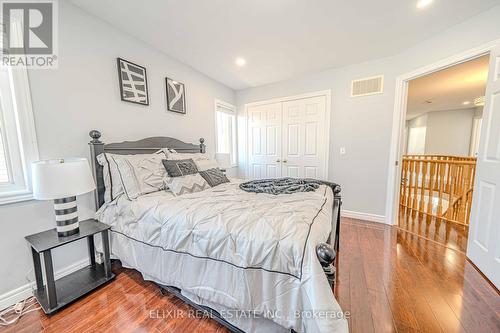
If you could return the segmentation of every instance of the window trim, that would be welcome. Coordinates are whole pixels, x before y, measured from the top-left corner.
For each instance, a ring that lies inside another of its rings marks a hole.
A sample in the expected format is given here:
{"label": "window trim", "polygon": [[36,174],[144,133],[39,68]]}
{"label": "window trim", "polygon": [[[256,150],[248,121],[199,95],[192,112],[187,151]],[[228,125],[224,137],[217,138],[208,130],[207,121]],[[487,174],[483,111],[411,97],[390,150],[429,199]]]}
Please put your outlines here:
{"label": "window trim", "polygon": [[217,148],[218,139],[219,133],[217,123],[217,113],[220,106],[228,111],[222,111],[234,116],[234,134],[233,132],[234,140],[231,144],[235,144],[233,148],[235,156],[235,163],[231,163],[231,168],[238,167],[238,135],[237,116],[236,109],[235,105],[226,102],[215,98],[214,107],[215,131],[215,152],[218,153]]}
{"label": "window trim", "polygon": [[[5,133],[4,136],[7,140],[3,143],[6,147],[5,152],[6,156],[7,168],[13,171],[14,176],[10,185],[6,185],[3,189],[0,189],[0,205],[8,204],[22,201],[33,200],[31,176],[31,162],[35,161],[39,159],[38,143],[37,141],[28,72],[25,68],[13,68],[10,67],[3,69],[8,72],[11,95],[9,96],[12,104],[12,112],[4,110],[1,112],[5,120],[5,113],[9,112],[15,119],[15,124],[9,123],[4,123],[4,128],[6,132],[9,126],[11,133]],[[12,144],[12,128],[15,128],[15,138],[16,144]],[[17,161],[13,161],[13,154],[17,154]],[[5,188],[10,186],[10,190]],[[15,153],[12,151],[14,146]]]}

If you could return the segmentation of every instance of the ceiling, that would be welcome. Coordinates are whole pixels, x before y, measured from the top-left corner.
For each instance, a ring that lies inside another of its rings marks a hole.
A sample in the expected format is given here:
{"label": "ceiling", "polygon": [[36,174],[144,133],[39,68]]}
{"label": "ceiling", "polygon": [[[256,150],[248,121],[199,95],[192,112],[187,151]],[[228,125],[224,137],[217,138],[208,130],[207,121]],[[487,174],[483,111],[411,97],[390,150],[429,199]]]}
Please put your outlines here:
{"label": "ceiling", "polygon": [[[329,68],[339,67],[393,55],[495,5],[500,4],[500,0],[436,0],[429,7],[420,10],[416,8],[416,0],[313,0],[146,0],[70,0],[77,6],[188,65],[236,90],[262,85]],[[243,67],[235,66],[236,57],[245,57],[247,64]]]}
{"label": "ceiling", "polygon": [[[450,110],[469,109],[474,107],[474,99],[481,96],[484,96],[485,92],[489,65],[489,56],[485,56],[448,68],[414,80],[409,83],[407,110],[407,120],[422,114],[433,111]],[[464,105],[467,100],[470,104]]]}

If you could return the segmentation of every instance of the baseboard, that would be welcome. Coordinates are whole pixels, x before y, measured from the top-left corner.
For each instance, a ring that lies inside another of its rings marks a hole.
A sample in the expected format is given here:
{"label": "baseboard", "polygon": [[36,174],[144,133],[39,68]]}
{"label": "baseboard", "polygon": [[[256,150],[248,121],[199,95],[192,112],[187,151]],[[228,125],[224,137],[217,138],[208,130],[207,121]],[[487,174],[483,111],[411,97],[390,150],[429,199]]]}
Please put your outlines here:
{"label": "baseboard", "polygon": [[365,213],[347,210],[341,210],[341,216],[344,217],[362,220],[379,223],[388,224],[389,224],[386,218],[386,216],[374,214]]}
{"label": "baseboard", "polygon": [[[35,281],[33,281],[13,290],[6,293],[0,295],[0,311],[23,300],[33,295],[33,290],[35,287]],[[55,272],[55,278],[58,279],[74,272],[89,265],[89,259],[83,259],[63,268]]]}

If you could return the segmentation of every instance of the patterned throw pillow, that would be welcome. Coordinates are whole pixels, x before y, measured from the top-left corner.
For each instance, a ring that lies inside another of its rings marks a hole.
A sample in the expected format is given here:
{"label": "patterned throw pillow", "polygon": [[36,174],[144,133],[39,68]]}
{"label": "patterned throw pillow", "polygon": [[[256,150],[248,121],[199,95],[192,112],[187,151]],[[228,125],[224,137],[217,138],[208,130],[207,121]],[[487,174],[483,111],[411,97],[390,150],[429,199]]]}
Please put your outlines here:
{"label": "patterned throw pillow", "polygon": [[206,180],[208,184],[212,187],[225,183],[229,182],[229,180],[222,171],[218,168],[213,168],[208,170],[202,171],[199,172],[202,177]]}
{"label": "patterned throw pillow", "polygon": [[166,170],[169,177],[178,177],[197,173],[198,170],[196,165],[192,159],[185,159],[181,160],[163,160],[162,162]]}
{"label": "patterned throw pillow", "polygon": [[179,196],[185,194],[199,192],[204,190],[210,188],[209,184],[197,173],[178,177],[167,178],[165,181],[165,184],[175,196]]}

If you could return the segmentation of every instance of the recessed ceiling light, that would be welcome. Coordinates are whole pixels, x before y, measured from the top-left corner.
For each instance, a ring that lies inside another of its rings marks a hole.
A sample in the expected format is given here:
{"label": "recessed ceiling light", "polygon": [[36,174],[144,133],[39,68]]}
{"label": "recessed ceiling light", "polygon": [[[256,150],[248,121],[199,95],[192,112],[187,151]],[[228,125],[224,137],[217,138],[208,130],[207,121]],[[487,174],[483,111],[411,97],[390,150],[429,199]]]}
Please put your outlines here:
{"label": "recessed ceiling light", "polygon": [[240,57],[236,58],[235,62],[237,66],[241,67],[246,65],[246,60],[243,58]]}
{"label": "recessed ceiling light", "polygon": [[418,9],[422,9],[430,5],[433,1],[434,0],[418,0],[416,6]]}
{"label": "recessed ceiling light", "polygon": [[465,105],[469,105],[470,103],[470,101],[465,101],[461,104]]}

